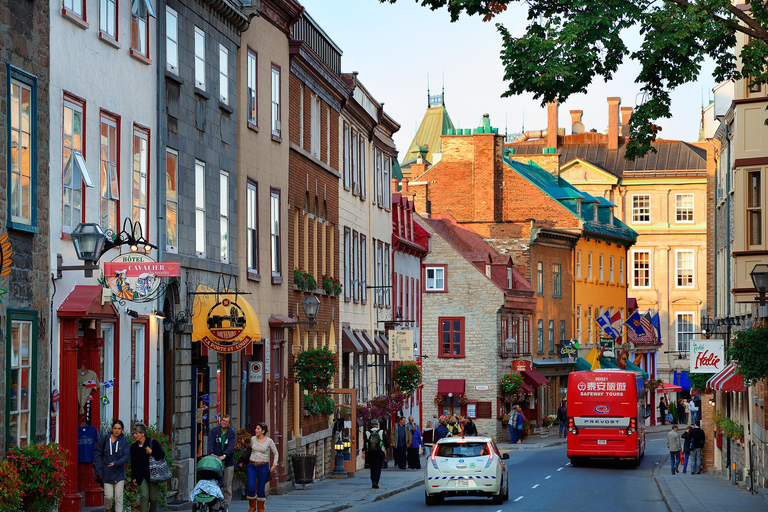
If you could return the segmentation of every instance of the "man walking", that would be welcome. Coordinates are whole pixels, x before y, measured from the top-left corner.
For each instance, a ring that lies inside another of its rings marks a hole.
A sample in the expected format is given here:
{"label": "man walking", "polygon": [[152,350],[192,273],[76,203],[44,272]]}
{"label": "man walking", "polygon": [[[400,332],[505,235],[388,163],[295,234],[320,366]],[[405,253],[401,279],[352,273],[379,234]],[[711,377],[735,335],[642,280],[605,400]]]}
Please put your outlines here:
{"label": "man walking", "polygon": [[208,446],[209,455],[214,455],[221,459],[224,465],[224,472],[222,478],[222,493],[227,504],[231,503],[232,493],[232,484],[234,472],[234,453],[236,442],[236,433],[234,429],[230,427],[231,421],[230,415],[225,415],[221,417],[220,425],[212,428],[209,433]]}
{"label": "man walking", "polygon": [[372,484],[372,488],[378,489],[385,454],[385,450],[389,447],[389,439],[379,427],[379,419],[371,419],[371,429],[364,434],[364,449],[363,456],[367,460],[370,470],[370,476]]}
{"label": "man walking", "polygon": [[661,425],[664,425],[666,420],[667,406],[663,398],[660,398],[658,408],[660,412],[660,415]]}
{"label": "man walking", "polygon": [[694,399],[690,399],[688,406],[690,419],[691,423],[694,423],[699,420],[698,415],[698,408]]}
{"label": "man walking", "polygon": [[562,401],[560,406],[557,411],[557,417],[559,424],[559,437],[567,437],[567,411],[566,402]]}
{"label": "man walking", "polygon": [[703,469],[702,462],[702,450],[704,446],[706,437],[704,432],[700,426],[700,421],[695,421],[693,429],[690,434],[691,442],[691,452],[693,460],[692,474],[701,474]]}
{"label": "man walking", "polygon": [[394,448],[394,452],[395,464],[402,470],[406,469],[407,455],[407,450],[412,442],[412,434],[410,429],[406,424],[406,418],[402,415],[390,435],[391,444]]}
{"label": "man walking", "polygon": [[667,444],[670,455],[671,463],[671,471],[673,475],[677,473],[680,460],[681,442],[678,433],[678,425],[673,423],[672,429],[667,436]]}

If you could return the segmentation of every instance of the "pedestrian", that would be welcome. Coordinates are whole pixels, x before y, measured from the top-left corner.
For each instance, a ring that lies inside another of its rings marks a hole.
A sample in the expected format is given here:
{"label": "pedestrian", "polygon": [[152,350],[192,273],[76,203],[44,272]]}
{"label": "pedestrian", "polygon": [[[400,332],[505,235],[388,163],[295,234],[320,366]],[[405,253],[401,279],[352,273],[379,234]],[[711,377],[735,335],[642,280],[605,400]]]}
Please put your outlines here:
{"label": "pedestrian", "polygon": [[149,466],[151,457],[158,461],[165,458],[165,454],[159,442],[155,439],[146,436],[147,429],[143,423],[136,423],[133,428],[133,436],[135,441],[130,447],[130,459],[132,479],[140,494],[140,512],[157,512],[157,497],[160,485],[149,481],[150,473]]}
{"label": "pedestrian", "polygon": [[411,431],[406,424],[405,417],[401,416],[395,426],[390,433],[390,443],[394,448],[394,454],[395,464],[402,470],[406,469],[407,455],[407,448],[412,444],[412,436]]}
{"label": "pedestrian", "polygon": [[681,442],[678,433],[678,425],[673,423],[672,429],[667,436],[667,445],[670,455],[671,467],[671,471],[673,475],[679,471],[678,466],[680,462]]}
{"label": "pedestrian", "polygon": [[104,490],[104,509],[108,512],[114,504],[114,512],[122,512],[125,480],[126,479],[125,466],[130,457],[129,442],[123,434],[124,426],[122,420],[113,420],[111,428],[111,435],[102,437],[96,444],[94,460],[94,472],[97,479],[102,481]]}
{"label": "pedestrian", "polygon": [[691,423],[694,423],[699,420],[698,415],[698,408],[696,405],[696,403],[694,399],[690,400],[688,406],[690,419]]}
{"label": "pedestrian", "polygon": [[455,416],[451,416],[448,422],[447,426],[452,436],[456,437],[461,436],[462,431],[461,426],[459,422]]}
{"label": "pedestrian", "polygon": [[686,407],[682,398],[679,398],[676,406],[678,419],[678,423],[683,424],[687,423],[686,422]]}
{"label": "pedestrian", "polygon": [[559,424],[559,437],[567,437],[567,411],[566,402],[562,401],[560,406],[557,411],[557,417]]}
{"label": "pedestrian", "polygon": [[436,430],[434,442],[437,443],[441,439],[449,436],[450,432],[447,427],[447,423],[445,419],[441,417],[439,425]]}
{"label": "pedestrian", "polygon": [[433,413],[433,416],[431,420],[430,420],[432,427],[432,429],[437,429],[439,425],[439,421],[437,413]]}
{"label": "pedestrian", "polygon": [[508,427],[510,435],[510,444],[516,444],[518,439],[517,436],[517,426],[516,426],[518,414],[517,409],[513,405],[508,416]]}
{"label": "pedestrian", "polygon": [[517,410],[516,424],[517,438],[517,444],[522,444],[524,429],[523,431],[525,418],[523,413],[519,405],[514,405]]}
{"label": "pedestrian", "polygon": [[694,403],[696,407],[696,420],[699,421],[701,420],[701,396],[698,392],[694,392],[693,399]]}
{"label": "pedestrian", "polygon": [[[270,475],[277,465],[279,460],[279,455],[274,442],[271,438],[267,437],[268,428],[265,422],[256,423],[255,434],[251,439],[251,454],[247,470],[247,496],[249,503],[249,507],[248,512],[253,512],[257,510],[260,512],[265,512],[265,502],[266,498],[265,487],[267,483],[270,479]],[[274,459],[270,467],[270,451]],[[258,488],[256,488],[256,482],[258,482]]]}
{"label": "pedestrian", "polygon": [[700,426],[700,422],[697,420],[694,424],[693,428],[690,434],[691,440],[691,454],[693,461],[693,465],[691,474],[701,474],[703,470],[702,461],[702,450],[705,444],[706,437],[704,432]]}
{"label": "pedestrian", "polygon": [[230,415],[223,415],[219,425],[212,428],[209,433],[208,444],[208,454],[217,456],[224,463],[224,472],[222,478],[222,492],[227,506],[231,502],[232,494],[232,484],[235,466],[234,453],[236,442],[236,432],[231,426],[231,419]]}
{"label": "pedestrian", "polygon": [[385,455],[385,450],[390,446],[388,437],[379,427],[379,419],[371,419],[371,430],[364,432],[364,437],[363,458],[366,459],[370,468],[370,475],[372,488],[378,489],[379,485],[382,467]]}
{"label": "pedestrian", "polygon": [[412,441],[407,451],[407,457],[408,467],[411,469],[421,469],[420,456],[423,451],[423,443],[421,433],[418,425],[414,420],[410,424],[410,428]]}
{"label": "pedestrian", "polygon": [[662,426],[663,425],[665,424],[666,414],[668,408],[663,398],[660,398],[658,408],[660,412],[661,422]]}
{"label": "pedestrian", "polygon": [[478,434],[477,428],[471,417],[468,417],[465,424],[464,429],[464,435],[467,436],[477,436]]}
{"label": "pedestrian", "polygon": [[683,468],[682,473],[685,474],[687,469],[691,448],[692,435],[691,437],[692,426],[688,426],[685,431],[681,436],[682,440],[683,456]]}

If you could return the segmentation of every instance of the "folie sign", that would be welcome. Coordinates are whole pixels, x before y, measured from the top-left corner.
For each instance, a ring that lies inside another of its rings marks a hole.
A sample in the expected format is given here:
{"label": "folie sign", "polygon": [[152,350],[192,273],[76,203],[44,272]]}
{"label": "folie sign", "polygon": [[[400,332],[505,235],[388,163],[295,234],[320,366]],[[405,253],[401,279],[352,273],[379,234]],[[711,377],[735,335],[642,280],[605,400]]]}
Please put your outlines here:
{"label": "folie sign", "polygon": [[691,339],[690,358],[690,362],[691,366],[690,373],[716,373],[722,370],[725,365],[724,350],[724,340],[709,340]]}

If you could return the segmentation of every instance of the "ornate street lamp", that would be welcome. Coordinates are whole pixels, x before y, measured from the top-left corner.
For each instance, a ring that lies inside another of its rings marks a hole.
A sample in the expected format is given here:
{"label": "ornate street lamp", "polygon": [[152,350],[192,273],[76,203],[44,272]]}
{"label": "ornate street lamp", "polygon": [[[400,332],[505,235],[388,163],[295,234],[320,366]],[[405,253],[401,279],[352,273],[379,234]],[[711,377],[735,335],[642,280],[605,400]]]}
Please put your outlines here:
{"label": "ornate street lamp", "polygon": [[335,466],[332,472],[332,478],[346,478],[347,474],[344,467],[344,443],[342,439],[340,435],[334,445],[334,449],[336,450],[335,462]]}
{"label": "ornate street lamp", "polygon": [[351,460],[351,453],[350,449],[351,443],[349,438],[344,438],[343,442],[344,450],[344,460],[347,461]]}
{"label": "ornate street lamp", "polygon": [[106,236],[101,227],[95,223],[79,223],[76,227],[70,234],[76,253],[78,260],[95,262],[99,260],[104,251],[104,247],[106,242]]}
{"label": "ornate street lamp", "polygon": [[753,268],[750,274],[755,290],[760,295],[757,297],[760,306],[764,306],[766,303],[766,294],[768,291],[768,264],[756,264]]}

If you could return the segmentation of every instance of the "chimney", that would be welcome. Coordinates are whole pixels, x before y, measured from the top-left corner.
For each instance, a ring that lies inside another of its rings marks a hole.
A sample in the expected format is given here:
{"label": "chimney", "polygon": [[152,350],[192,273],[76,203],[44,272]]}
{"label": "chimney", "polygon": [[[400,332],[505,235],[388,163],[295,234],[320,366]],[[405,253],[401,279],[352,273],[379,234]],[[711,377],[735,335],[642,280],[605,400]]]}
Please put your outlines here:
{"label": "chimney", "polygon": [[407,194],[409,192],[408,188],[409,180],[408,178],[403,178],[402,180],[402,184],[401,188],[403,195]]}
{"label": "chimney", "polygon": [[619,113],[620,97],[609,97],[607,100],[609,108],[608,117],[609,115],[608,136],[608,150],[618,150],[619,124]]}
{"label": "chimney", "polygon": [[572,134],[577,134],[582,133],[586,130],[582,122],[582,118],[583,110],[571,110],[570,112],[572,124]]}
{"label": "chimney", "polygon": [[629,136],[629,124],[631,117],[633,109],[632,107],[620,107],[621,117],[621,135],[625,137]]}
{"label": "chimney", "polygon": [[553,148],[558,148],[558,103],[556,100],[548,103],[547,112],[547,130],[546,147]]}

